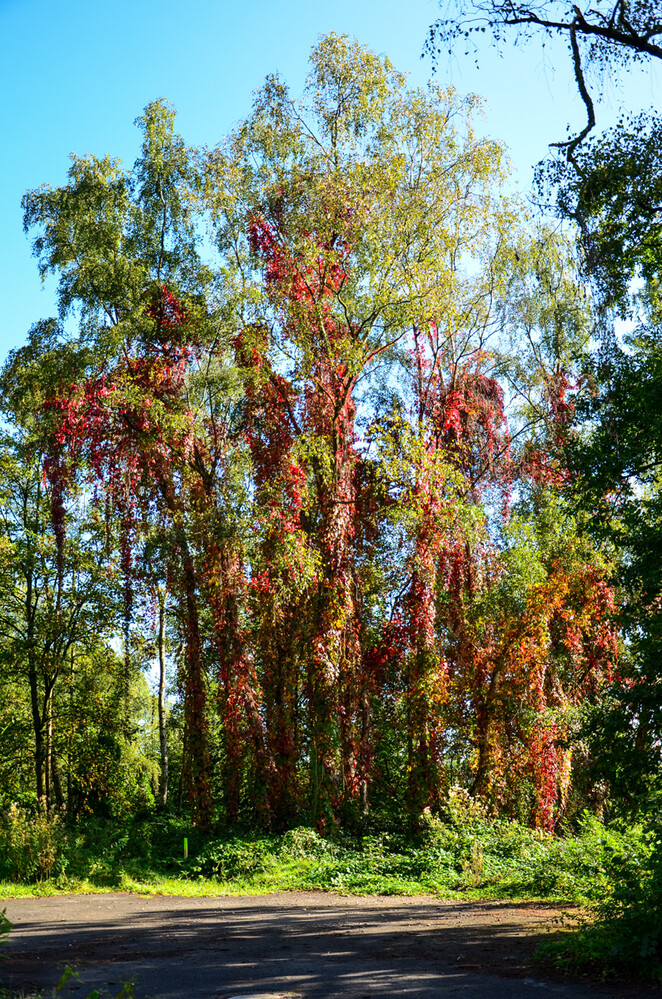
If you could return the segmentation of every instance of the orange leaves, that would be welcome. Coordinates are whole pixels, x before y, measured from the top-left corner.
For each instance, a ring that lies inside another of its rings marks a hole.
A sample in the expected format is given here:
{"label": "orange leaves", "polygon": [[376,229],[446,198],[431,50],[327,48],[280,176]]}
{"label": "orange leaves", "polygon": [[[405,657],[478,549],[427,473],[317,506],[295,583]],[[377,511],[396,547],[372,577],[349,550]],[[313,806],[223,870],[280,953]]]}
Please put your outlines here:
{"label": "orange leaves", "polygon": [[552,829],[562,813],[572,774],[572,754],[564,747],[568,710],[596,693],[609,679],[616,653],[616,635],[613,619],[614,601],[612,592],[599,567],[585,564],[569,544],[565,557],[551,560],[543,580],[531,587],[521,611],[515,615],[504,606],[474,651],[475,679],[471,695],[479,722],[476,737],[478,752],[478,790],[498,802],[508,798],[508,761],[517,754],[521,774],[530,781],[534,792],[532,820],[545,829]]}

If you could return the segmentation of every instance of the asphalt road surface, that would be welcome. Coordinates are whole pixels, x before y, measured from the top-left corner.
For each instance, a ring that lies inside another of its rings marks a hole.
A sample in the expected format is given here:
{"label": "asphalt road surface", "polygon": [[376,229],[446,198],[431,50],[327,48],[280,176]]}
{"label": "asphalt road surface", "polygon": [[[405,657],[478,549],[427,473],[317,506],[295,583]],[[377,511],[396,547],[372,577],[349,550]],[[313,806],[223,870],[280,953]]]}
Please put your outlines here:
{"label": "asphalt road surface", "polygon": [[193,898],[116,894],[9,900],[3,903],[14,926],[0,974],[2,985],[31,994],[51,995],[64,966],[76,968],[81,980],[70,980],[70,996],[83,998],[95,987],[105,995],[116,995],[124,981],[133,981],[137,999],[360,999],[595,999],[613,996],[622,999],[661,995],[660,991],[620,983],[617,987],[549,979],[531,958],[542,935],[559,929],[554,920],[561,910],[550,905],[495,903],[447,903],[434,898],[344,897],[314,893],[293,893],[254,897]]}

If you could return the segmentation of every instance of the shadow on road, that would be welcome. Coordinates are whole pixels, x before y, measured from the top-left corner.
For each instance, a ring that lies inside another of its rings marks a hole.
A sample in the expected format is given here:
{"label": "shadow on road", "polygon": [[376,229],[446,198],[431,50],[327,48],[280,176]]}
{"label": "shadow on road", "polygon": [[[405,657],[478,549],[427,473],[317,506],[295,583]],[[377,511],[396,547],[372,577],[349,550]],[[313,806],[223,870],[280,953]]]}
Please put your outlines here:
{"label": "shadow on road", "polygon": [[554,906],[495,903],[444,903],[434,899],[342,898],[318,894],[231,898],[166,898],[117,894],[17,900],[7,903],[9,917],[16,924],[10,940],[9,959],[0,973],[9,987],[31,990],[52,988],[64,965],[77,967],[84,985],[72,984],[72,995],[86,995],[92,987],[117,991],[119,981],[135,980],[137,997],[227,999],[236,995],[297,993],[305,999],[382,999],[399,996],[424,999],[461,995],[467,999],[521,999],[542,993],[572,999],[603,995],[642,995],[622,989],[597,990],[588,986],[543,981],[531,958],[544,932],[560,932],[554,920],[561,912]]}

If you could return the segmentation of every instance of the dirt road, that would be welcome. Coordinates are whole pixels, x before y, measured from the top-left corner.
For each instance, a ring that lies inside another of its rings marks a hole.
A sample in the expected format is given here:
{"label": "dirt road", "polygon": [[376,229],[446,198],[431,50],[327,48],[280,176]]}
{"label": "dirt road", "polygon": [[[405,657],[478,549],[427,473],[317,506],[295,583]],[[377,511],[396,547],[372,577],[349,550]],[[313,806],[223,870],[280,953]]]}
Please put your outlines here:
{"label": "dirt road", "polygon": [[11,900],[5,903],[13,924],[7,960],[0,968],[0,979],[6,987],[49,995],[64,965],[76,967],[82,983],[72,983],[71,996],[85,996],[95,987],[115,996],[122,981],[134,980],[137,999],[230,999],[237,996],[270,999],[293,996],[303,999],[492,999],[597,999],[601,996],[631,997],[646,995],[646,989],[608,988],[548,980],[531,959],[541,934],[554,930],[555,907],[498,903],[445,903],[433,898],[340,897],[323,894],[285,894],[256,897],[196,898],[148,897],[118,894]]}

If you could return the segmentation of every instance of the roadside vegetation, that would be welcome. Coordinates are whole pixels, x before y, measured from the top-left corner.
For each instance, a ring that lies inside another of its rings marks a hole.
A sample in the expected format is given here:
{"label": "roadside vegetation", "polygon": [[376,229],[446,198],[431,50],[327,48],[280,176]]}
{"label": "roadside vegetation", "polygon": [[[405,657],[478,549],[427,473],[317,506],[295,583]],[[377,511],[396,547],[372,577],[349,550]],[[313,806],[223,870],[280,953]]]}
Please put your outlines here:
{"label": "roadside vegetation", "polygon": [[[10,827],[3,825],[3,855],[0,865],[4,895],[49,894],[58,892],[125,890],[160,894],[253,894],[281,891],[329,891],[352,894],[414,895],[428,892],[446,898],[546,899],[583,904],[601,899],[609,892],[611,874],[618,863],[644,867],[650,851],[642,829],[610,830],[586,814],[575,836],[558,837],[500,818],[490,818],[460,789],[450,796],[445,816],[424,815],[419,835],[393,831],[338,832],[334,837],[322,836],[312,828],[300,827],[275,835],[234,830],[221,835],[201,834],[180,818],[135,820],[117,828],[91,820],[68,832],[57,818],[35,821],[15,811]],[[185,837],[189,856],[183,857]]]}

